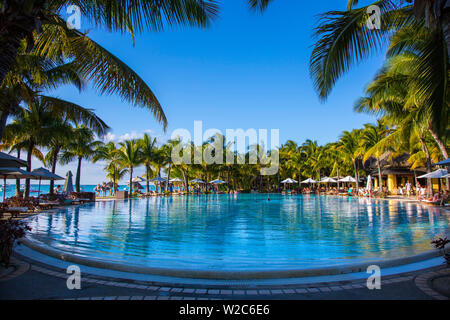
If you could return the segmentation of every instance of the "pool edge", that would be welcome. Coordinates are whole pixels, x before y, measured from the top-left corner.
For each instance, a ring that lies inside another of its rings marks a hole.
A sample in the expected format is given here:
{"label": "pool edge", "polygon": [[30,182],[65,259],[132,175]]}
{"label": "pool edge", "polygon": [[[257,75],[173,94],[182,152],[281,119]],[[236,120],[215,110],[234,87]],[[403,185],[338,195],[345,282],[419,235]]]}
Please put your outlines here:
{"label": "pool edge", "polygon": [[252,280],[302,278],[320,276],[329,276],[365,272],[369,266],[374,265],[384,268],[396,267],[424,261],[442,256],[441,252],[434,250],[413,256],[386,260],[375,260],[362,263],[311,269],[281,270],[247,271],[218,271],[175,269],[133,266],[101,260],[90,259],[61,251],[50,247],[36,240],[32,240],[27,238],[23,238],[17,241],[25,246],[42,254],[64,261],[96,268],[131,273],[147,275],[193,279],[224,280]]}

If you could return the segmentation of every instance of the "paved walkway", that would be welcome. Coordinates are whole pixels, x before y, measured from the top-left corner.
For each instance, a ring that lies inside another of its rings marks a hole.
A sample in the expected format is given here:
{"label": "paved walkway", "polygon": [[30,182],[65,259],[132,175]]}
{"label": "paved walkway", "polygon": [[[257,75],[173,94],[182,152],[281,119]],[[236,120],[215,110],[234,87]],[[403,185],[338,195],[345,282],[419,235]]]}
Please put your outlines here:
{"label": "paved walkway", "polygon": [[419,300],[449,300],[450,269],[441,267],[382,278],[382,290],[369,290],[363,281],[346,281],[308,285],[262,286],[210,286],[194,285],[187,286],[139,281],[121,280],[88,275],[82,275],[81,290],[68,290],[66,283],[68,274],[63,270],[39,263],[17,255],[12,260],[11,269],[0,269],[0,300],[25,299],[29,300],[40,299],[123,300],[214,300],[218,299],[235,300],[274,300],[278,299],[301,300],[334,299],[369,300],[383,299],[394,300],[412,299]]}

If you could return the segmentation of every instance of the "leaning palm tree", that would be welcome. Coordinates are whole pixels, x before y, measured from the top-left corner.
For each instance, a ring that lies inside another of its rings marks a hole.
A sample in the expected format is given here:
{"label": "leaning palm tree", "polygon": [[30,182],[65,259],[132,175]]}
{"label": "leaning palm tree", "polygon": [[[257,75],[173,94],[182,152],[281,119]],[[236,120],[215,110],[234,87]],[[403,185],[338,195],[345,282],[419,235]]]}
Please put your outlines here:
{"label": "leaning palm tree", "polygon": [[[423,60],[420,54],[421,49],[434,41],[429,40],[432,35],[425,29],[415,30],[404,28],[402,32],[398,32],[394,38],[388,52],[391,56],[367,88],[365,97],[358,100],[355,106],[356,111],[361,111],[393,116],[401,123],[403,118],[407,120],[413,113],[416,124],[429,132],[436,142],[440,149],[444,159],[448,158],[446,143],[448,126],[450,96],[447,83],[447,66],[446,59],[441,55],[433,56],[432,59]],[[442,70],[433,74],[432,86],[436,89],[431,96],[428,92],[422,92],[421,87],[429,81],[427,70],[433,70],[432,64],[441,64]],[[423,72],[417,73],[411,65],[420,65]]]}
{"label": "leaning palm tree", "polygon": [[41,92],[50,89],[54,89],[61,85],[72,84],[80,91],[84,86],[84,81],[72,66],[72,64],[43,58],[27,52],[25,47],[21,47],[12,70],[8,74],[0,85],[0,140],[3,136],[3,132],[9,117],[19,113],[23,104],[32,101],[37,97],[43,96]]}
{"label": "leaning palm tree", "polygon": [[75,186],[76,184],[76,192],[81,192],[81,177],[82,161],[91,159],[95,155],[95,151],[104,143],[95,139],[95,136],[93,131],[84,125],[77,125],[73,130],[72,136],[73,138],[64,148],[61,158],[61,164],[67,164],[75,160],[77,161],[77,168]]}
{"label": "leaning palm tree", "polygon": [[[411,53],[415,55],[415,62],[409,65],[413,81],[409,85],[427,108],[424,114],[431,116],[430,128],[435,139],[439,139],[446,134],[448,119],[448,69],[450,41],[449,9],[444,0],[415,0],[413,6],[399,0],[380,0],[372,3],[380,8],[381,14],[380,28],[375,28],[367,23],[369,6],[361,7],[356,7],[359,1],[350,0],[348,10],[340,12],[336,11],[325,13],[314,32],[318,39],[312,53],[310,61],[310,72],[313,78],[315,87],[321,99],[327,98],[338,79],[354,65],[386,45],[390,45],[388,53],[388,57]],[[445,144],[438,142],[444,154],[444,158],[448,158],[448,154],[444,149]],[[406,1],[410,4],[414,1]]]}
{"label": "leaning palm tree", "polygon": [[[414,11],[418,12],[427,12],[426,16],[430,16],[431,6],[422,4],[432,2],[428,0],[415,0],[415,8],[400,0],[379,0],[360,8],[356,7],[359,1],[349,0],[348,11],[331,11],[322,15],[318,25],[315,29],[315,35],[318,39],[312,53],[310,63],[310,69],[316,89],[321,99],[326,99],[338,79],[355,64],[376,52],[384,45],[389,43],[392,36],[404,27],[423,25],[424,24],[430,26],[430,32],[436,33],[436,36],[442,39],[441,44],[429,49],[428,53],[435,51],[444,51],[448,58],[449,38],[449,8],[445,7],[446,1],[436,0],[433,4],[438,22],[432,26],[422,19],[423,15],[417,14],[415,19]],[[369,17],[368,12],[370,5],[376,5],[380,10],[381,16],[379,28],[375,28],[367,23]],[[424,59],[428,58],[424,51]]]}
{"label": "leaning palm tree", "polygon": [[120,143],[120,147],[118,150],[118,155],[120,166],[128,168],[129,176],[129,186],[130,194],[134,193],[133,192],[133,172],[134,168],[140,165],[143,160],[140,145],[137,140],[127,140]]}

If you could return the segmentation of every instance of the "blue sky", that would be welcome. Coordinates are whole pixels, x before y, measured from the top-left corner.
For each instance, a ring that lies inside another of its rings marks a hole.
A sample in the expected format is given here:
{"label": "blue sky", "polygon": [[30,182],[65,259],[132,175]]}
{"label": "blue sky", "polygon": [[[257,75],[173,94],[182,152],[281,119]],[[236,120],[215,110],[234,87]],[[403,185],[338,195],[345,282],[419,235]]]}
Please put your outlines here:
{"label": "blue sky", "polygon": [[[126,137],[138,137],[146,131],[164,141],[174,129],[183,128],[193,131],[194,120],[202,120],[204,128],[231,129],[280,129],[280,139],[282,143],[289,139],[302,143],[307,137],[323,144],[336,140],[342,131],[362,126],[366,123],[375,121],[374,117],[353,113],[353,104],[382,63],[383,55],[376,56],[355,67],[339,81],[326,103],[320,102],[313,88],[308,69],[309,59],[314,41],[312,35],[318,14],[331,10],[345,10],[347,1],[287,1],[275,0],[263,15],[248,11],[246,0],[222,1],[221,14],[208,30],[181,27],[156,33],[147,33],[137,36],[134,48],[130,37],[91,28],[89,35],[103,46],[122,59],[145,80],[161,102],[169,122],[168,131],[164,133],[161,126],[153,118],[151,112],[133,107],[115,96],[100,96],[93,90],[86,90],[80,94],[71,87],[60,88],[51,94],[96,110],[97,114],[112,128],[110,137],[116,140]],[[82,174],[82,183],[91,184],[105,180],[101,165],[92,165],[85,162]],[[57,169],[63,175],[69,168],[74,171],[75,167],[71,165]],[[82,28],[87,24],[82,19]]]}

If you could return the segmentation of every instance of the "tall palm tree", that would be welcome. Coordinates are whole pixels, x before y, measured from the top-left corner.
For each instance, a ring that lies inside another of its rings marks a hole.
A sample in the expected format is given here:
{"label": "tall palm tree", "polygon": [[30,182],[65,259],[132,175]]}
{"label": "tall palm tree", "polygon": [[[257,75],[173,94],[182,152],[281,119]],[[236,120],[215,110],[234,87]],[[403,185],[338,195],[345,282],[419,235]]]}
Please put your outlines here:
{"label": "tall palm tree", "polygon": [[376,161],[378,172],[378,178],[381,187],[382,185],[382,176],[380,160],[381,156],[387,151],[390,150],[391,147],[381,143],[386,136],[388,135],[389,131],[385,124],[381,121],[378,121],[376,126],[371,124],[366,124],[361,132],[360,143],[361,148],[364,155],[363,162],[366,162],[370,157],[374,157]]}
{"label": "tall palm tree", "polygon": [[114,185],[113,189],[115,194],[115,187],[118,182],[124,175],[128,171],[120,167],[121,163],[120,162],[120,156],[115,143],[111,141],[110,142],[98,146],[95,151],[92,158],[92,162],[96,163],[97,161],[103,160],[107,162],[105,169],[107,172],[107,177],[112,181]]}
{"label": "tall palm tree", "polygon": [[[64,110],[68,108],[72,112],[72,105],[82,110],[83,108],[62,100],[56,99],[39,97],[25,107],[15,116],[15,120],[6,126],[5,131],[5,136],[9,137],[13,136],[20,137],[21,141],[20,147],[27,150],[27,170],[31,172],[32,166],[32,155],[36,156],[45,163],[44,155],[36,148],[40,146],[46,147],[50,145],[55,136],[62,136],[67,135],[67,125],[60,120],[59,116],[70,116]],[[24,197],[29,197],[30,191],[30,179],[26,179]],[[97,125],[104,125],[101,121]]]}
{"label": "tall palm tree", "polygon": [[[45,162],[50,168],[52,173],[55,174],[56,172],[56,167],[60,159],[61,153],[65,145],[69,144],[71,140],[72,136],[73,128],[67,120],[63,121],[59,119],[54,120],[59,122],[59,128],[58,133],[51,136],[48,142],[45,146],[48,150],[48,151],[45,157]],[[54,193],[54,180],[50,180],[50,189],[49,193],[52,194]]]}
{"label": "tall palm tree", "polygon": [[346,157],[352,162],[354,171],[354,177],[356,181],[356,190],[359,190],[359,180],[357,164],[357,160],[359,159],[361,152],[359,145],[359,141],[361,134],[361,130],[355,129],[350,132],[348,131],[344,131],[340,139],[340,145],[339,149],[343,154]]}
{"label": "tall palm tree", "polygon": [[140,145],[138,140],[133,139],[131,140],[127,140],[120,143],[120,147],[118,150],[119,162],[122,167],[128,168],[129,178],[129,186],[130,194],[134,193],[133,192],[133,169],[141,164],[143,160]]}
{"label": "tall palm tree", "polygon": [[93,131],[84,125],[77,125],[73,130],[72,136],[73,140],[65,146],[61,158],[61,163],[67,164],[75,160],[77,161],[77,168],[75,184],[76,192],[81,192],[81,177],[82,161],[91,159],[95,156],[95,151],[104,143],[95,139],[95,136]]}
{"label": "tall palm tree", "polygon": [[148,194],[150,187],[149,183],[151,171],[152,169],[152,165],[154,162],[158,148],[157,147],[157,142],[156,138],[151,138],[149,134],[144,134],[143,138],[139,140],[140,147],[142,158],[143,165],[145,166],[146,172],[146,189]]}

